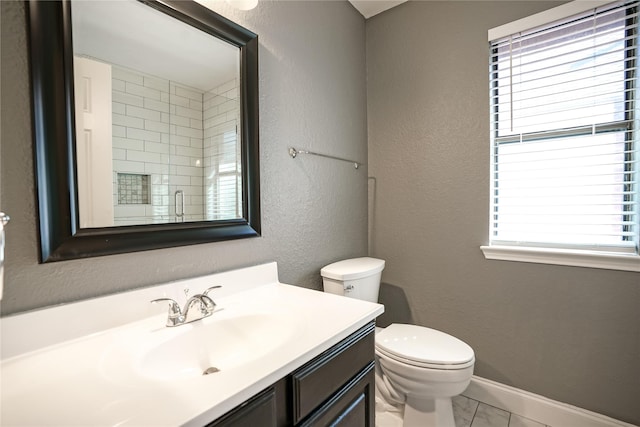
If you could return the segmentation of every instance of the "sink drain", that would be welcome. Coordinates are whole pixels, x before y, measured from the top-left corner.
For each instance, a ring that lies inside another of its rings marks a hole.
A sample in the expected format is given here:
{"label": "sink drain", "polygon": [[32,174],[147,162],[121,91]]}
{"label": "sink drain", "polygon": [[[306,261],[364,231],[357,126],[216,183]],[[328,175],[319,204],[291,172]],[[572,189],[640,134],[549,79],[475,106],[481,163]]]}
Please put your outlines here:
{"label": "sink drain", "polygon": [[204,371],[202,375],[207,375],[212,374],[220,371],[219,370],[219,369],[215,367],[210,367]]}

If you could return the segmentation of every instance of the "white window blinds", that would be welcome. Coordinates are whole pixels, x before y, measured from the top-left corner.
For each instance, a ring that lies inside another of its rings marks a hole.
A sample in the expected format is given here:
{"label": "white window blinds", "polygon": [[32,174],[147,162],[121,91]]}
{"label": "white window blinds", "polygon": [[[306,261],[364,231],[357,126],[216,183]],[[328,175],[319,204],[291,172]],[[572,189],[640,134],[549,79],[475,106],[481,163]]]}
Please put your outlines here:
{"label": "white window blinds", "polygon": [[207,220],[220,220],[242,218],[242,182],[241,159],[241,148],[239,134],[238,136],[235,121],[231,121],[225,125],[229,128],[215,137],[217,142],[211,150],[210,165],[208,170],[207,183]]}
{"label": "white window blinds", "polygon": [[621,2],[603,6],[533,29],[490,41],[491,153],[491,245],[505,245],[576,249],[638,254],[638,134],[637,76],[638,2]]}

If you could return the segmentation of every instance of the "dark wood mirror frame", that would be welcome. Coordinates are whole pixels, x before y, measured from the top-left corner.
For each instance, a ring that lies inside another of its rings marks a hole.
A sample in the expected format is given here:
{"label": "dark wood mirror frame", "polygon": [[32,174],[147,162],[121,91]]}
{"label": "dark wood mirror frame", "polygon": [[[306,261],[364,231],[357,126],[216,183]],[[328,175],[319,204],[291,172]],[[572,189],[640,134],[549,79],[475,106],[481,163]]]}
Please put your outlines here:
{"label": "dark wood mirror frame", "polygon": [[257,35],[195,2],[180,0],[166,0],[161,2],[146,0],[141,2],[240,48],[242,173],[243,185],[243,218],[238,220],[208,221],[80,229],[79,224],[76,167],[73,79],[73,54],[71,24],[71,6],[69,1],[44,1],[32,0],[28,3],[35,166],[35,176],[40,232],[40,262],[50,262],[253,237],[260,236],[259,145],[258,98],[258,40]]}

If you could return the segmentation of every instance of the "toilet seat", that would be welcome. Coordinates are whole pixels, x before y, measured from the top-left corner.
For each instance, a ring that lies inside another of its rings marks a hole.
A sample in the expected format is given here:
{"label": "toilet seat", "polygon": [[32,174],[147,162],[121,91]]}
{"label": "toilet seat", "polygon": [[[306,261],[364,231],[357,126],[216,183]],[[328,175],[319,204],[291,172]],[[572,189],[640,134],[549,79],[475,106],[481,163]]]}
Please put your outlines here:
{"label": "toilet seat", "polygon": [[412,366],[440,370],[450,370],[465,369],[474,364],[475,360],[473,349],[462,341],[443,332],[421,326],[404,324],[393,324],[376,334],[375,341],[376,352],[381,356],[387,357]]}

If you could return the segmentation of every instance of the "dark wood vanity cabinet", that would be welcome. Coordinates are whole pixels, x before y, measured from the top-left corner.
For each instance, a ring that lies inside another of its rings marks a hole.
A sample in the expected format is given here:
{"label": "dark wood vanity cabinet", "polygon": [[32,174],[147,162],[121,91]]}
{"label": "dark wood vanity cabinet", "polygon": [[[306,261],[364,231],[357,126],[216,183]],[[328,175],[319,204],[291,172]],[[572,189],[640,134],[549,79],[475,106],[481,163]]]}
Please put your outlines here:
{"label": "dark wood vanity cabinet", "polygon": [[330,399],[324,404],[314,410],[310,416],[297,425],[306,427],[317,426],[363,427],[367,426],[374,427],[375,422],[374,417],[375,393],[374,389],[375,377],[374,363],[372,363],[368,366],[342,388]]}
{"label": "dark wood vanity cabinet", "polygon": [[[342,425],[348,426],[352,425],[363,426],[368,425],[368,420],[373,420],[374,404],[374,325],[370,324],[336,345],[291,374],[292,388],[293,425],[309,426]],[[356,414],[360,414],[361,423],[354,424],[348,423]]]}
{"label": "dark wood vanity cabinet", "polygon": [[270,387],[242,404],[212,423],[208,424],[207,427],[246,427],[269,426],[278,426],[276,416],[276,404],[275,391],[274,387]]}
{"label": "dark wood vanity cabinet", "polygon": [[374,427],[375,395],[374,338],[375,324],[371,322],[275,384],[250,399],[212,423],[207,427],[287,427],[291,426],[310,427],[334,426],[347,427]]}

